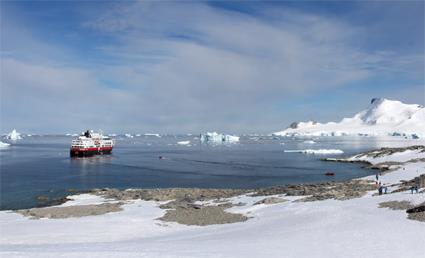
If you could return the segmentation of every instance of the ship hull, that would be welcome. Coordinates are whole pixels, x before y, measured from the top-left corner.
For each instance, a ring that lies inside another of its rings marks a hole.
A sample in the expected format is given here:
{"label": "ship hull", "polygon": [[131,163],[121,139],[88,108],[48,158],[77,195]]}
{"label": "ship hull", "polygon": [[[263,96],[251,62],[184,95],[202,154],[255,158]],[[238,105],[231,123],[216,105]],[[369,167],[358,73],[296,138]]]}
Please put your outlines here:
{"label": "ship hull", "polygon": [[112,148],[92,148],[88,149],[71,149],[70,152],[70,156],[73,157],[89,157],[97,155],[108,155],[112,153]]}

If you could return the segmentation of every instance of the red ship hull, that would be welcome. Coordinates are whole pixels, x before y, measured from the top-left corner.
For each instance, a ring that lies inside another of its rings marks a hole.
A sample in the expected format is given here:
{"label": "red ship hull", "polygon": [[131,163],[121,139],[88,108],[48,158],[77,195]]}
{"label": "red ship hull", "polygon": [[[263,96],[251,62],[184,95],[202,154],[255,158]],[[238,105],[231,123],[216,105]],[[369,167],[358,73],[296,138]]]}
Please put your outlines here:
{"label": "red ship hull", "polygon": [[70,152],[70,156],[73,157],[88,157],[96,155],[102,155],[111,154],[112,152],[113,147],[100,147],[98,148],[71,148]]}

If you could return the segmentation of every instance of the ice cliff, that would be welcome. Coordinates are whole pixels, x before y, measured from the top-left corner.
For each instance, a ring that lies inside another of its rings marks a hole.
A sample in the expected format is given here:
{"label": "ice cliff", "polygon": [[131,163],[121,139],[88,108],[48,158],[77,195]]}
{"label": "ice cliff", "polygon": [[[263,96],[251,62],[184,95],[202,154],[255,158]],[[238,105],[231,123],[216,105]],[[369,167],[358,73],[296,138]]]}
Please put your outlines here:
{"label": "ice cliff", "polygon": [[241,137],[230,135],[222,134],[215,132],[208,132],[204,134],[201,134],[200,138],[201,142],[208,143],[206,142],[217,143],[232,143],[239,142],[239,138]]}

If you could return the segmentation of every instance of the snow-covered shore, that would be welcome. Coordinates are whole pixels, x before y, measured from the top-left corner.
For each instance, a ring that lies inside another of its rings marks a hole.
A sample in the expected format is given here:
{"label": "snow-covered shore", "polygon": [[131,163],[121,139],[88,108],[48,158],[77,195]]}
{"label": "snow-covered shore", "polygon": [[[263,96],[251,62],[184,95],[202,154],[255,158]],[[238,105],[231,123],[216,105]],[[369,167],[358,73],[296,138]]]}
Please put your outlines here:
{"label": "snow-covered shore", "polygon": [[[424,193],[412,194],[408,190],[378,196],[375,189],[362,197],[342,201],[331,199],[309,202],[296,201],[304,197],[279,194],[273,196],[287,201],[271,204],[256,204],[265,197],[245,194],[222,198],[218,200],[239,204],[226,210],[228,212],[242,214],[248,217],[248,221],[235,223],[204,226],[190,226],[157,220],[165,214],[166,210],[159,208],[163,201],[128,200],[121,206],[122,210],[95,216],[90,216],[62,219],[31,219],[10,211],[0,211],[0,255],[6,257],[179,257],[364,257],[421,257],[425,251],[425,223],[408,219],[405,211],[378,208],[379,203],[390,201],[408,201],[415,205],[425,201]],[[372,155],[358,155],[350,158],[375,164],[382,162],[398,162],[391,167],[392,171],[381,175],[379,180],[388,185],[399,184],[401,180],[410,180],[425,173],[425,161],[421,151],[399,149],[401,150]],[[72,196],[73,200],[61,205],[63,206],[92,205],[117,202],[90,194]],[[363,179],[375,180],[374,176]]]}

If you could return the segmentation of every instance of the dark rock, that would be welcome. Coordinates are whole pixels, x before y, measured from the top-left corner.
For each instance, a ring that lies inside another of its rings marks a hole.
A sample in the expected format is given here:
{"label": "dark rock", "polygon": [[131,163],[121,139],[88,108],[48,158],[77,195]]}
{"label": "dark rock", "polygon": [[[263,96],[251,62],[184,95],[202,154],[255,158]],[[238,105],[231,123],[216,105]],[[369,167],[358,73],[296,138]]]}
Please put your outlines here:
{"label": "dark rock", "polygon": [[419,187],[420,188],[424,188],[425,186],[425,174],[422,174],[414,179],[415,185]]}
{"label": "dark rock", "polygon": [[287,201],[286,199],[275,197],[267,197],[269,198],[265,198],[255,203],[254,204],[254,205],[265,204],[273,204],[285,202]]}
{"label": "dark rock", "polygon": [[425,212],[419,212],[415,213],[409,213],[408,215],[408,219],[420,221],[421,222],[425,222]]}
{"label": "dark rock", "polygon": [[392,210],[404,210],[412,208],[414,206],[408,201],[389,201],[385,202],[379,203],[379,208],[388,208]]}
{"label": "dark rock", "polygon": [[298,124],[300,124],[298,122],[294,122],[290,124],[289,128],[294,129],[298,128]]}
{"label": "dark rock", "polygon": [[412,208],[406,210],[407,213],[412,213],[425,212],[425,203],[423,203],[419,205]]}
{"label": "dark rock", "polygon": [[418,212],[414,213],[409,213],[407,216],[408,219],[415,220],[423,222],[425,222],[425,212]]}

